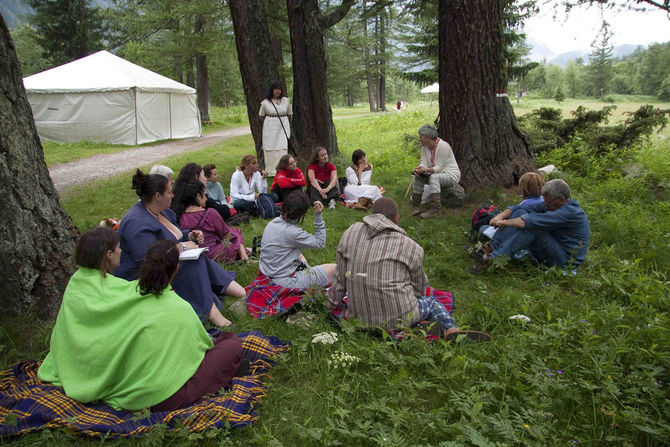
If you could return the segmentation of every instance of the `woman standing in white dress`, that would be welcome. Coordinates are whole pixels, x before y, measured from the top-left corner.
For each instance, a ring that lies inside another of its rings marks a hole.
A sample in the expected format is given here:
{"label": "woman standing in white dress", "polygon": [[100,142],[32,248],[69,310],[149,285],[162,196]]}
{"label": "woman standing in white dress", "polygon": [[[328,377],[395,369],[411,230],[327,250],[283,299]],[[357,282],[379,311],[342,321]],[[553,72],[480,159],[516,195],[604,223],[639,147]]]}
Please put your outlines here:
{"label": "woman standing in white dress", "polygon": [[375,201],[382,197],[384,189],[371,184],[372,164],[367,163],[366,154],[361,149],[353,151],[352,160],[353,164],[346,169],[346,176],[348,183],[344,190],[344,197],[346,205],[355,209],[364,210],[368,209]]}
{"label": "woman standing in white dress", "polygon": [[282,156],[288,154],[288,139],[291,135],[289,117],[292,116],[292,109],[288,98],[283,95],[282,86],[278,83],[274,83],[270,88],[268,95],[261,103],[259,114],[263,122],[262,139],[262,148],[264,152],[265,166],[268,176],[275,176],[275,167]]}

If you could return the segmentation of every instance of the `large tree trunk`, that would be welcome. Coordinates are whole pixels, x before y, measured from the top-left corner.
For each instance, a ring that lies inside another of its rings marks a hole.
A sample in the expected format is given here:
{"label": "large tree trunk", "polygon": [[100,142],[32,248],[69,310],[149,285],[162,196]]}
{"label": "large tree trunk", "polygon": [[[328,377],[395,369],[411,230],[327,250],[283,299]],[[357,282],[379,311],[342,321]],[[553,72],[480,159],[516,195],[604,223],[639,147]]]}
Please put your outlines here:
{"label": "large tree trunk", "polygon": [[326,63],[323,30],[333,25],[343,18],[355,2],[354,0],[343,0],[339,7],[327,16],[321,16],[316,0],[287,0],[287,7],[290,31],[294,81],[293,104],[293,131],[298,144],[296,156],[303,161],[308,160],[315,146],[325,146],[330,156],[339,154],[335,129],[327,89]]}
{"label": "large tree trunk", "polygon": [[[209,82],[207,62],[207,56],[199,52],[195,55],[196,61],[197,91],[197,101],[202,123],[210,124],[209,109]],[[195,33],[202,37],[205,31],[205,21],[203,16],[200,14],[196,17],[195,24]]]}
{"label": "large tree trunk", "polygon": [[57,314],[65,287],[73,271],[71,258],[77,231],[70,219],[58,202],[58,194],[50,178],[44,161],[43,152],[23,86],[21,73],[14,46],[4,20],[0,18],[0,82],[0,169],[0,195],[4,200],[4,211],[0,220],[0,305],[1,313],[8,315],[17,315],[30,309],[35,310],[40,317],[49,318]]}
{"label": "large tree trunk", "polygon": [[534,168],[528,140],[519,127],[506,93],[506,80],[499,1],[481,0],[440,0],[439,5],[439,134],[452,146],[462,174],[462,183],[467,189],[484,185],[512,186],[523,173]]}
{"label": "large tree trunk", "polygon": [[262,123],[259,116],[260,104],[274,82],[279,82],[279,74],[271,41],[263,0],[229,0],[229,4],[234,30],[239,64],[247,106],[248,117],[260,166],[265,167],[262,147]]}

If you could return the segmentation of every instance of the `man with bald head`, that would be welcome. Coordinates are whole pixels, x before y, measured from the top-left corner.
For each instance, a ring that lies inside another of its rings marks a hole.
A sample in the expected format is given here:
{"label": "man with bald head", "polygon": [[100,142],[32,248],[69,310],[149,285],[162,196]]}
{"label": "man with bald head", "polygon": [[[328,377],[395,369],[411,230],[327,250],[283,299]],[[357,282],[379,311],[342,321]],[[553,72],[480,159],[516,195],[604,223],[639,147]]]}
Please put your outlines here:
{"label": "man with bald head", "polygon": [[328,307],[335,309],[346,295],[349,299],[343,317],[360,319],[368,328],[380,327],[388,329],[401,328],[425,320],[439,322],[444,332],[440,334],[452,340],[460,333],[475,341],[487,341],[491,338],[487,334],[471,331],[460,331],[446,308],[434,297],[425,295],[428,281],[423,268],[423,248],[408,237],[403,229],[397,225],[399,216],[397,203],[392,198],[380,198],[373,204],[370,215],[363,218],[362,222],[355,223],[344,232],[337,249],[337,264],[335,278],[328,292]]}

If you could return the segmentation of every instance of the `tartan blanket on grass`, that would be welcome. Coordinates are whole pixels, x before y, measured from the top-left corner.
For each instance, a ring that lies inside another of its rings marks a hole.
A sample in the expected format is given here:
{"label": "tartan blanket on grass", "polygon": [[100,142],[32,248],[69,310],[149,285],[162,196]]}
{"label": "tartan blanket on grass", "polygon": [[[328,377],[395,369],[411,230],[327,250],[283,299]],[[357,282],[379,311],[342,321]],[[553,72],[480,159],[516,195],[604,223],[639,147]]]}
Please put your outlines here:
{"label": "tartan blanket on grass", "polygon": [[17,363],[11,369],[0,372],[0,436],[22,434],[40,429],[53,428],[69,429],[90,436],[130,437],[142,435],[159,423],[173,433],[186,429],[190,432],[200,432],[212,427],[220,428],[225,425],[240,427],[259,420],[253,408],[265,394],[262,378],[272,365],[274,356],[289,349],[288,344],[274,337],[269,337],[257,331],[238,334],[243,350],[243,357],[250,361],[250,370],[247,376],[234,378],[230,390],[223,394],[203,399],[192,406],[177,410],[153,413],[117,411],[105,404],[83,404],[66,396],[62,388],[40,381],[37,376],[38,362],[28,360]]}
{"label": "tartan blanket on grass", "polygon": [[247,305],[249,313],[252,318],[262,319],[272,317],[284,312],[301,301],[303,297],[311,290],[317,290],[312,288],[304,289],[293,289],[280,286],[271,282],[270,278],[263,274],[259,271],[257,276],[245,289],[247,292]]}

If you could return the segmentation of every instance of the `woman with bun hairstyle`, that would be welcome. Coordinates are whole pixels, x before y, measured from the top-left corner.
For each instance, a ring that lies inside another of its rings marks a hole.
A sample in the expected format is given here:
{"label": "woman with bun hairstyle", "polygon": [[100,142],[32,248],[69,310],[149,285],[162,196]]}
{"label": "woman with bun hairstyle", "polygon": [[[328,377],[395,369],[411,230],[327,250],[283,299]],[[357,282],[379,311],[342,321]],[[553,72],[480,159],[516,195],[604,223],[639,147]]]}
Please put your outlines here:
{"label": "woman with bun hairstyle", "polygon": [[149,408],[153,411],[173,410],[193,404],[203,396],[230,385],[232,378],[240,369],[242,348],[235,334],[225,332],[213,343],[191,306],[169,288],[169,283],[179,269],[178,248],[174,240],[159,240],[151,246],[140,271],[139,281],[129,282],[109,274],[119,264],[121,253],[118,234],[107,228],[96,228],[83,234],[76,245],[74,261],[79,268],[69,281],[50,340],[50,350],[38,371],[38,378],[63,388],[66,395],[83,403],[102,401],[117,410],[138,410]]}
{"label": "woman with bun hairstyle", "polygon": [[193,180],[182,185],[182,192],[179,203],[173,203],[173,208],[176,212],[180,227],[185,230],[201,230],[205,236],[202,245],[210,249],[205,253],[207,257],[217,262],[233,262],[237,260],[248,261],[248,254],[243,242],[241,230],[229,227],[214,209],[205,207],[206,197],[205,187],[199,180]]}
{"label": "woman with bun hairstyle", "polygon": [[[197,248],[199,244],[204,242],[204,234],[198,230],[179,230],[174,212],[169,208],[173,197],[171,185],[165,177],[158,175],[145,175],[139,168],[133,178],[133,188],[141,199],[124,215],[118,230],[120,237],[122,251],[120,265],[114,271],[115,276],[128,280],[133,280],[137,278],[148,247],[157,240],[166,239],[176,241],[180,253],[187,249]],[[218,326],[227,326],[232,323],[219,312],[222,305],[219,295],[223,294],[242,299],[247,295],[244,289],[234,281],[236,273],[227,271],[205,256],[200,256],[197,260],[181,262],[179,271],[172,282],[175,292],[190,304],[198,316],[209,318],[212,323]]]}

